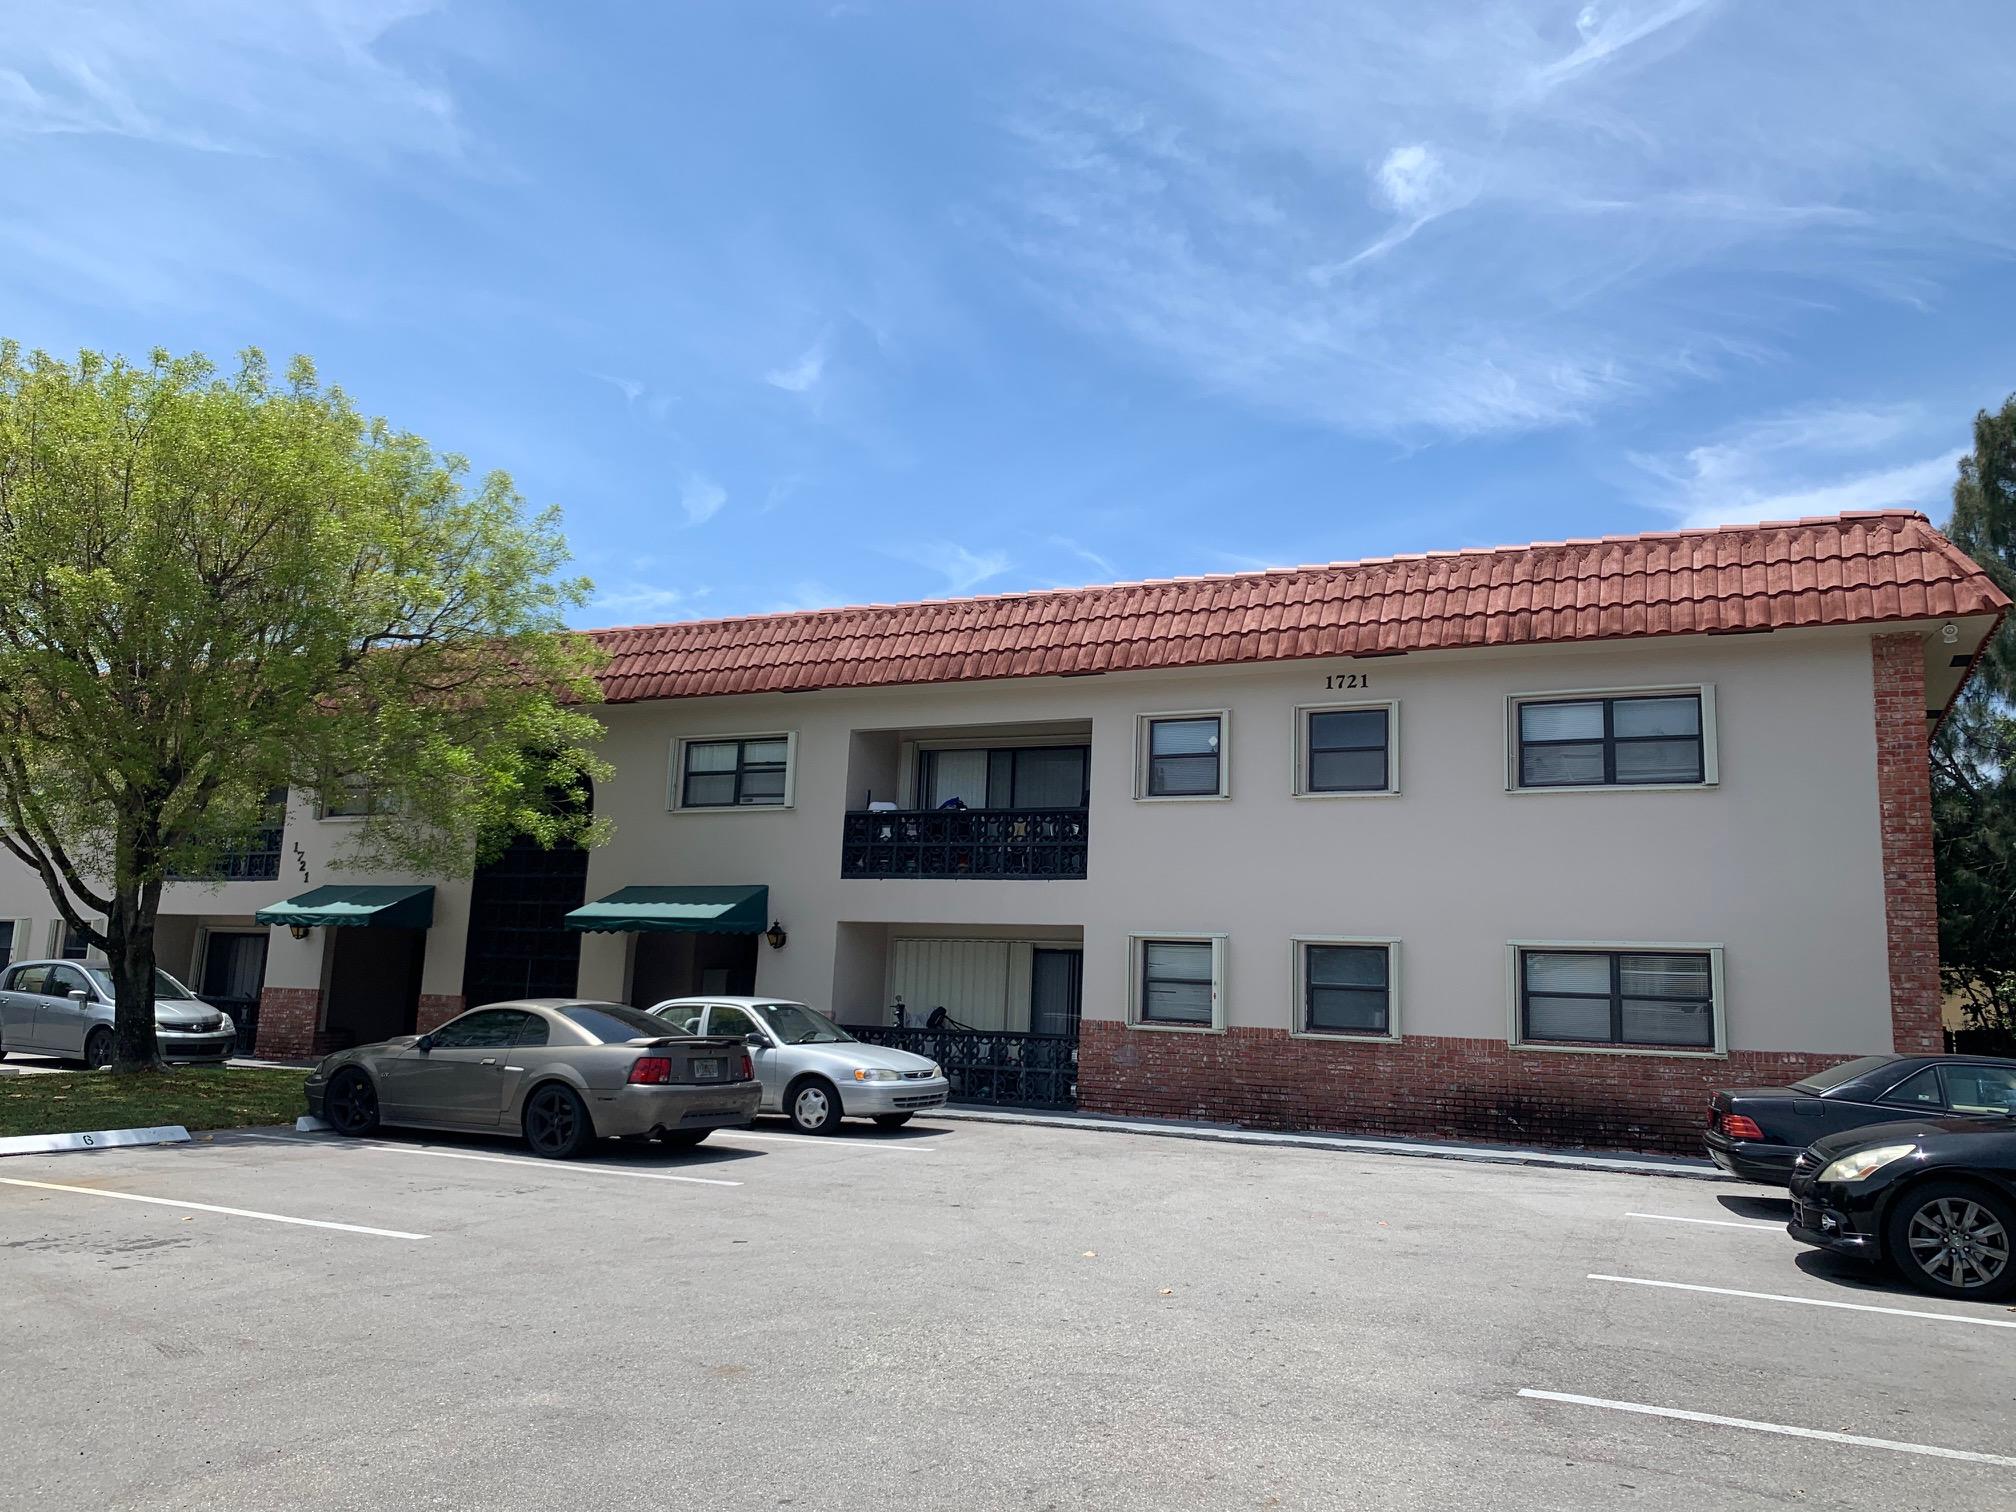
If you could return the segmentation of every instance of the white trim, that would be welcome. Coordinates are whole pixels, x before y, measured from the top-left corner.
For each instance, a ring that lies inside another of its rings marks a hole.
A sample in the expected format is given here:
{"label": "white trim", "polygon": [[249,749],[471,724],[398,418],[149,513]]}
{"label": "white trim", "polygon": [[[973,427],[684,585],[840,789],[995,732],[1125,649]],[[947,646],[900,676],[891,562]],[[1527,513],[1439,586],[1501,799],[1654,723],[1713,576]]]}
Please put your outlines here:
{"label": "white trim", "polygon": [[[1293,797],[1322,800],[1378,798],[1400,796],[1400,777],[1401,743],[1399,699],[1296,704],[1294,708],[1294,726],[1291,744],[1293,766],[1290,791]],[[1315,791],[1308,787],[1308,752],[1307,730],[1309,717],[1315,713],[1342,712],[1382,708],[1387,714],[1386,770],[1387,785],[1380,789],[1337,791]]]}
{"label": "white trim", "polygon": [[[1127,937],[1128,959],[1128,991],[1126,1007],[1126,1024],[1130,1029],[1183,1034],[1223,1034],[1226,1026],[1225,983],[1226,956],[1229,936],[1222,933],[1176,930],[1131,932]],[[1212,946],[1212,1022],[1208,1025],[1193,1025],[1144,1019],[1140,1010],[1143,945],[1153,942],[1208,943]]]}
{"label": "white trim", "polygon": [[[1718,742],[1714,684],[1706,682],[1616,686],[1517,692],[1506,695],[1503,774],[1507,792],[1520,795],[1607,792],[1669,792],[1713,789],[1719,785]],[[1519,741],[1518,710],[1526,703],[1659,695],[1695,695],[1699,697],[1703,779],[1698,783],[1616,783],[1525,787],[1519,781]]]}
{"label": "white trim", "polygon": [[[1291,939],[1291,996],[1289,1026],[1290,1037],[1331,1042],[1386,1044],[1399,1042],[1403,1036],[1401,1020],[1401,938],[1394,936],[1295,935]],[[1384,946],[1388,959],[1388,1025],[1385,1033],[1309,1029],[1301,1026],[1306,992],[1306,946],[1313,945]]]}
{"label": "white trim", "polygon": [[[1134,800],[1138,802],[1166,803],[1189,802],[1221,802],[1230,800],[1230,735],[1231,711],[1227,708],[1142,712],[1135,716]],[[1153,722],[1213,718],[1219,721],[1218,754],[1218,789],[1214,794],[1152,794],[1147,791],[1150,762],[1150,727]]]}
{"label": "white trim", "polygon": [[[1545,1053],[1721,1060],[1729,1058],[1724,963],[1725,946],[1721,942],[1508,940],[1506,960],[1507,1043],[1512,1050]],[[1524,951],[1548,951],[1602,953],[1680,953],[1707,954],[1710,963],[1713,1046],[1706,1049],[1633,1045],[1567,1044],[1551,1041],[1523,1040],[1520,1016],[1520,956]]]}
{"label": "white trim", "polygon": [[[674,814],[772,813],[794,809],[798,737],[796,730],[769,729],[757,731],[735,731],[681,734],[671,739],[666,790],[666,812]],[[683,800],[684,752],[689,745],[733,741],[778,740],[783,739],[787,745],[782,802],[774,804],[684,805]]]}

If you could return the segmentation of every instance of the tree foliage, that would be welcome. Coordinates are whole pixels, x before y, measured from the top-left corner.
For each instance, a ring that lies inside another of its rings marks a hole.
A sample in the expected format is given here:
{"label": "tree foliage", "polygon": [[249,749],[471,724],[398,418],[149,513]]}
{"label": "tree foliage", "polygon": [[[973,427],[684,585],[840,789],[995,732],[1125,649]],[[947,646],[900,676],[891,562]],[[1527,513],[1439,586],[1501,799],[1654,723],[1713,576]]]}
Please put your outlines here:
{"label": "tree foliage", "polygon": [[117,988],[118,1065],[153,1063],[153,927],[168,878],[200,873],[264,822],[277,788],[318,796],[359,785],[373,795],[371,816],[353,828],[351,863],[454,872],[524,832],[546,844],[599,838],[578,800],[596,774],[595,648],[563,627],[587,584],[562,575],[568,559],[556,511],[531,514],[502,472],[471,482],[465,462],[360,412],[299,358],[277,382],[256,350],[226,377],[201,357],[155,353],[144,366],[86,351],[68,363],[0,343],[0,845],[37,871],[64,919],[107,953]]}
{"label": "tree foliage", "polygon": [[[1940,732],[1933,751],[1933,800],[1939,884],[1942,982],[1961,1001],[1974,1026],[2005,1031],[2016,1029],[2016,620],[2006,620],[1984,650],[1969,686]],[[1982,411],[1975,419],[1973,452],[1961,460],[1948,535],[1983,567],[2005,592],[2016,598],[2016,396],[1995,412]]]}

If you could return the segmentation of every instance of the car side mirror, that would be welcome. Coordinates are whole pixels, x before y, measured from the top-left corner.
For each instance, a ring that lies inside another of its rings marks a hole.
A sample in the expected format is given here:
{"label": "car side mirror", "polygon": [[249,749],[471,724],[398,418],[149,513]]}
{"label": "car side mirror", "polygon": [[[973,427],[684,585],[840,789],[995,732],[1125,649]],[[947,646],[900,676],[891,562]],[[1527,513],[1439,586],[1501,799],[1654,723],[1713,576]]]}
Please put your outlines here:
{"label": "car side mirror", "polygon": [[434,1040],[432,1034],[423,1034],[416,1040],[414,1048],[424,1053],[430,1051],[434,1045]]}
{"label": "car side mirror", "polygon": [[744,1042],[747,1047],[753,1050],[767,1049],[769,1045],[768,1039],[759,1032],[751,1032],[744,1035]]}
{"label": "car side mirror", "polygon": [[83,989],[70,989],[65,996],[72,1002],[82,1003],[90,1001],[90,994]]}

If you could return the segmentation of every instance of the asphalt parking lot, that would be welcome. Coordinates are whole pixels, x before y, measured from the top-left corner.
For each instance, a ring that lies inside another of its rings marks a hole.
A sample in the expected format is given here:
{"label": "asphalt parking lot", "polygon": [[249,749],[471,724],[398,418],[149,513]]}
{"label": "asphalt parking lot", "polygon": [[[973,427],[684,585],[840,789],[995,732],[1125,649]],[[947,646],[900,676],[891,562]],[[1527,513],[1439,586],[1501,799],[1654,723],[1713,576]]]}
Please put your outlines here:
{"label": "asphalt parking lot", "polygon": [[0,1165],[1,1504],[61,1508],[929,1508],[1972,1507],[2016,1504],[2016,1309],[1925,1298],[1793,1245],[1764,1189],[1658,1177],[1502,1167],[953,1121],[810,1140],[771,1123],[681,1156],[625,1145],[573,1165],[537,1162],[503,1141],[229,1134],[183,1146],[16,1158]]}

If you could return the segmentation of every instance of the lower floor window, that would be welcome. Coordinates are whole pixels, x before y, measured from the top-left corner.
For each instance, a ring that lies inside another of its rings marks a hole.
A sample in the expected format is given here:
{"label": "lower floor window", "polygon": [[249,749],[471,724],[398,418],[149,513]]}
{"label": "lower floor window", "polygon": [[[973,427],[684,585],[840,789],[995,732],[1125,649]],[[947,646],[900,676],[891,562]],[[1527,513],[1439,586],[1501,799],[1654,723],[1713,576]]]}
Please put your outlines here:
{"label": "lower floor window", "polygon": [[1709,951],[1617,951],[1528,948],[1519,951],[1519,1024],[1521,1041],[1596,1044],[1651,1048],[1711,1050],[1717,1046],[1713,960]]}
{"label": "lower floor window", "polygon": [[1219,996],[1220,942],[1208,937],[1165,939],[1137,937],[1135,1016],[1137,1022],[1201,1028],[1216,1028]]}
{"label": "lower floor window", "polygon": [[1304,942],[1299,943],[1301,986],[1298,1027],[1303,1033],[1382,1036],[1394,1035],[1392,946],[1385,942]]}

